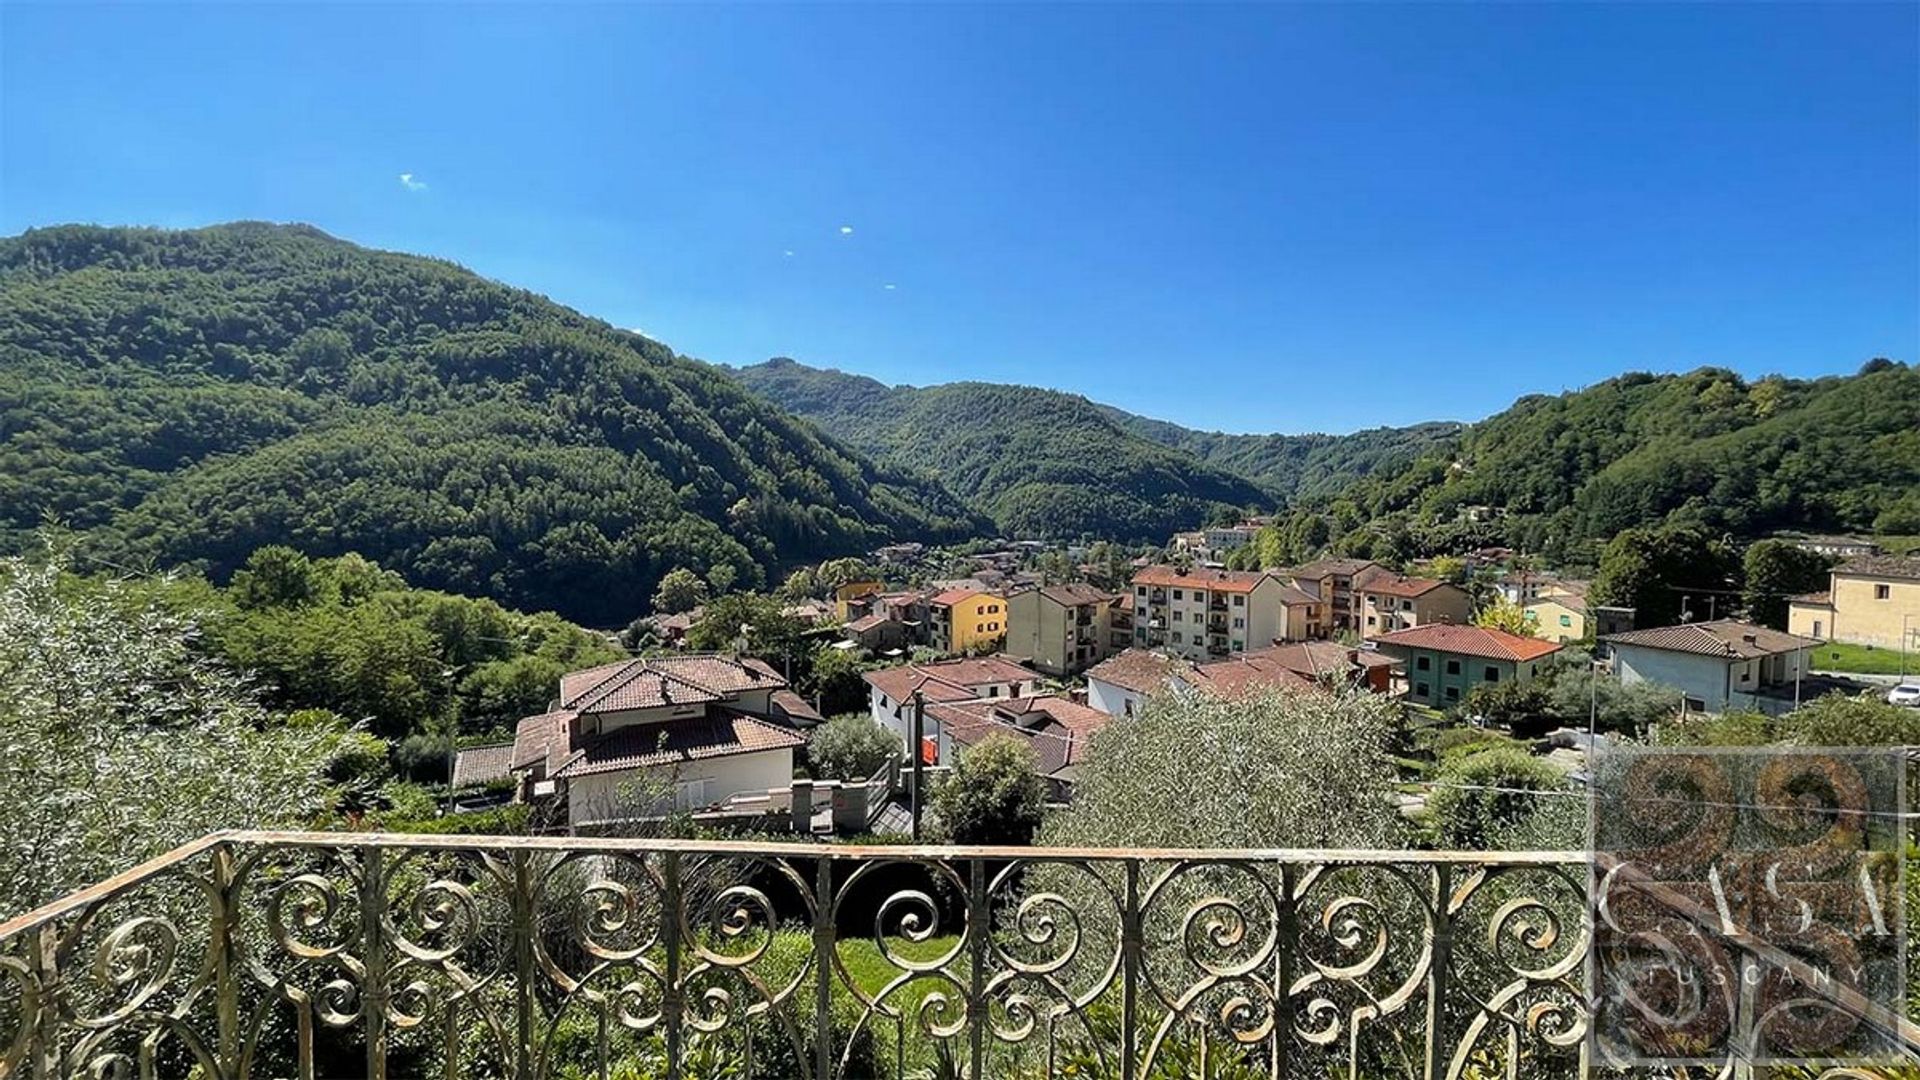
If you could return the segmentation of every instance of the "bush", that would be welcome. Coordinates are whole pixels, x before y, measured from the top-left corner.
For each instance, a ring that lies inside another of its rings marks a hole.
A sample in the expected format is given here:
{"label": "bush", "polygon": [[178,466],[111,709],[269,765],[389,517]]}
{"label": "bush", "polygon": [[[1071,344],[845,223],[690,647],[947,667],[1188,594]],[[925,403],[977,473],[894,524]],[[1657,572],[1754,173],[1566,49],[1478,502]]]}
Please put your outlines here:
{"label": "bush", "polygon": [[1501,683],[1481,684],[1469,692],[1458,713],[1483,718],[1486,722],[1509,726],[1547,714],[1551,706],[1551,694],[1545,683],[1506,681]]}
{"label": "bush", "polygon": [[993,734],[962,752],[950,778],[933,792],[932,805],[947,838],[955,844],[1018,845],[1030,843],[1043,818],[1045,806],[1045,787],[1037,773],[1032,747],[1019,736]]}
{"label": "bush", "polygon": [[1550,763],[1516,748],[1502,747],[1455,757],[1445,762],[1436,775],[1429,807],[1439,847],[1461,850],[1499,850],[1515,846],[1569,847],[1578,844],[1578,835],[1562,835],[1556,843],[1540,844],[1539,828],[1529,829],[1544,814],[1550,820],[1561,810],[1560,803],[1570,804],[1577,813],[1582,807],[1579,800],[1531,793],[1568,791],[1563,773]]}
{"label": "bush", "polygon": [[415,782],[445,784],[449,777],[449,740],[444,736],[425,734],[413,734],[400,741],[392,750],[393,766],[396,775]]}
{"label": "bush", "polygon": [[812,733],[807,746],[809,769],[814,778],[853,781],[865,780],[890,762],[899,758],[902,752],[900,740],[894,733],[874,723],[869,716],[850,714],[833,718]]}

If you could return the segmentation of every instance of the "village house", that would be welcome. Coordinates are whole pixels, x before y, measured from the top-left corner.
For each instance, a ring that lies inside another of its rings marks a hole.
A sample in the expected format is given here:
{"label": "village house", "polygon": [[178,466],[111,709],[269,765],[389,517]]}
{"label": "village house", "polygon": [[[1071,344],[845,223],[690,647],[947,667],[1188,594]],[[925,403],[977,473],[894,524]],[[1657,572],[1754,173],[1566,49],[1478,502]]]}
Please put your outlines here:
{"label": "village house", "polygon": [[1534,635],[1546,640],[1565,643],[1583,640],[1589,636],[1586,582],[1550,580],[1542,585],[1520,605],[1532,628]]}
{"label": "village house", "polygon": [[925,707],[923,760],[932,765],[953,765],[961,752],[993,734],[1009,735],[1027,741],[1034,753],[1036,771],[1047,783],[1049,798],[1057,801],[1067,799],[1093,735],[1110,722],[1108,715],[1058,695],[932,703]]}
{"label": "village house", "polygon": [[904,745],[911,743],[913,699],[917,693],[923,702],[949,703],[1037,696],[1041,690],[1041,678],[1038,672],[1000,656],[984,656],[919,664],[911,663],[865,673],[863,677],[869,687],[870,716],[876,724],[898,735]]}
{"label": "village house", "polygon": [[1374,573],[1366,576],[1354,586],[1360,597],[1360,633],[1367,638],[1375,638],[1401,630],[1436,623],[1465,624],[1471,619],[1471,597],[1461,587],[1436,579],[1416,578],[1398,574]]}
{"label": "village house", "polygon": [[1874,541],[1848,536],[1815,535],[1811,536],[1779,536],[1801,549],[1835,558],[1850,558],[1882,554],[1882,548]]}
{"label": "village house", "polygon": [[[1150,566],[1133,575],[1134,644],[1141,647],[1162,648],[1194,660],[1223,657],[1290,638],[1305,638],[1311,625],[1289,626],[1289,603],[1306,595],[1279,578],[1267,573],[1164,566]],[[1320,605],[1316,600],[1297,605],[1304,623],[1308,612],[1318,613]]]}
{"label": "village house", "polygon": [[1006,633],[1006,600],[998,594],[963,587],[946,590],[932,597],[928,603],[929,642],[936,650],[954,654],[989,651],[999,648]]}
{"label": "village house", "polygon": [[1319,598],[1323,604],[1328,636],[1349,630],[1357,630],[1360,625],[1360,598],[1354,587],[1356,582],[1374,574],[1388,573],[1384,568],[1371,560],[1351,558],[1327,558],[1279,572],[1297,587]]}
{"label": "village house", "polygon": [[1807,671],[1808,650],[1818,644],[1816,640],[1736,620],[1718,620],[1610,634],[1600,639],[1610,647],[1613,667],[1622,684],[1651,683],[1673,688],[1688,711],[1719,713],[1742,708],[1779,716],[1798,704],[1797,685]]}
{"label": "village house", "polygon": [[1235,701],[1264,687],[1291,690],[1359,690],[1383,694],[1391,692],[1391,658],[1329,641],[1311,641],[1280,644],[1204,663],[1145,649],[1128,649],[1087,671],[1088,706],[1112,716],[1136,716],[1150,695],[1164,691],[1203,693]]}
{"label": "village house", "polygon": [[836,620],[843,623],[857,617],[852,611],[857,602],[867,597],[882,593],[885,587],[883,582],[869,580],[844,583],[833,590],[833,609]]}
{"label": "village house", "polygon": [[1869,555],[1853,558],[1832,569],[1828,591],[1793,598],[1789,607],[1788,631],[1803,637],[1894,649],[1920,649],[1920,556]]}
{"label": "village house", "polygon": [[758,660],[701,654],[633,659],[573,672],[561,678],[558,696],[549,711],[520,720],[509,752],[503,757],[499,745],[461,752],[454,768],[467,783],[480,783],[510,776],[517,780],[517,799],[554,805],[571,828],[659,815],[670,809],[704,809],[736,795],[787,786],[794,772],[794,751],[807,741],[801,727],[820,718],[771,667]]}
{"label": "village house", "polygon": [[1040,587],[1019,592],[1007,598],[1008,630],[1005,649],[1046,674],[1063,678],[1078,674],[1131,642],[1130,623],[1125,639],[1116,640],[1116,615],[1122,614],[1123,596],[1081,583]]}
{"label": "village house", "polygon": [[1528,682],[1540,675],[1547,658],[1561,649],[1559,644],[1484,627],[1446,623],[1434,623],[1398,630],[1373,640],[1376,650],[1402,663],[1408,702],[1443,709],[1458,705],[1476,686]]}

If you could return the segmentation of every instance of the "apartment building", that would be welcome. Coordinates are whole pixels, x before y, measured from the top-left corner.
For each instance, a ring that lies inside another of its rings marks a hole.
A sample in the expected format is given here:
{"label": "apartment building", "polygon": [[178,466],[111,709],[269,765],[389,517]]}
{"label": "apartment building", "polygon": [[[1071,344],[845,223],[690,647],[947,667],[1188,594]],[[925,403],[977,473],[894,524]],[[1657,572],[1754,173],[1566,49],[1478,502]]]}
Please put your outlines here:
{"label": "apartment building", "polygon": [[1360,599],[1359,631],[1364,637],[1371,638],[1415,627],[1437,623],[1465,624],[1471,620],[1471,598],[1463,589],[1450,583],[1434,579],[1414,578],[1399,574],[1377,573],[1368,575],[1354,587]]}
{"label": "apartment building", "polygon": [[[1195,660],[1223,657],[1287,639],[1290,600],[1299,603],[1304,623],[1306,610],[1320,611],[1319,601],[1301,602],[1306,594],[1268,573],[1162,566],[1144,568],[1133,577],[1134,645],[1162,649]],[[1303,637],[1308,629],[1303,624],[1295,632]]]}
{"label": "apartment building", "polygon": [[1291,580],[1295,586],[1319,598],[1323,606],[1328,635],[1360,628],[1359,594],[1354,589],[1355,580],[1362,580],[1371,575],[1390,573],[1372,560],[1352,558],[1327,558],[1279,573]]}
{"label": "apartment building", "polygon": [[[1034,668],[1056,677],[1075,676],[1131,643],[1130,605],[1123,616],[1121,602],[1125,597],[1082,583],[1072,583],[1026,590],[1008,597],[1006,651],[1025,658]],[[1128,636],[1116,642],[1115,616],[1122,615]]]}
{"label": "apartment building", "polygon": [[1007,600],[998,594],[965,588],[956,588],[939,593],[928,601],[929,640],[933,648],[953,654],[988,651],[999,648],[1007,632]]}

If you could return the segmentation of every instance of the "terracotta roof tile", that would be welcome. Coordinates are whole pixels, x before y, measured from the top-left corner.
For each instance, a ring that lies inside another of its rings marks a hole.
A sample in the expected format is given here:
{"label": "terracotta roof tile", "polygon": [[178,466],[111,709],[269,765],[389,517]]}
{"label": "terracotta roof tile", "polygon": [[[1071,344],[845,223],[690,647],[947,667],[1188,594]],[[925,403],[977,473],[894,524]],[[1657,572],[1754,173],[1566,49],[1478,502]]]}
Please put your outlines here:
{"label": "terracotta roof tile", "polygon": [[929,701],[961,701],[979,696],[977,689],[991,685],[1017,683],[1038,679],[1038,673],[1027,667],[999,657],[985,656],[922,664],[909,664],[867,672],[863,678],[893,701],[906,701],[917,689]]}
{"label": "terracotta roof tile", "polygon": [[1187,666],[1186,662],[1164,654],[1137,648],[1129,648],[1089,668],[1085,674],[1089,680],[1096,679],[1138,693],[1151,693],[1165,686],[1170,672]]}
{"label": "terracotta roof tile", "polygon": [[1132,584],[1165,587],[1186,587],[1234,593],[1248,593],[1271,576],[1265,572],[1216,570],[1197,567],[1183,572],[1171,564],[1146,567],[1134,575]]}
{"label": "terracotta roof tile", "polygon": [[1535,638],[1516,635],[1492,628],[1451,624],[1430,624],[1388,633],[1373,640],[1379,645],[1428,649],[1464,655],[1519,662],[1534,660],[1560,650],[1561,645]]}
{"label": "terracotta roof tile", "polygon": [[1448,584],[1447,582],[1435,579],[1413,578],[1402,575],[1379,575],[1370,578],[1359,590],[1366,593],[1375,593],[1409,598],[1418,597]]}
{"label": "terracotta roof tile", "polygon": [[554,772],[557,777],[568,778],[697,760],[798,747],[807,741],[798,731],[772,721],[729,710],[715,710],[703,718],[658,724],[632,725],[585,741],[571,761]]}
{"label": "terracotta roof tile", "polygon": [[1817,640],[1735,620],[1718,620],[1712,622],[1692,623],[1603,635],[1600,640],[1616,645],[1638,646],[1660,650],[1735,659],[1750,659],[1798,650],[1820,644]]}
{"label": "terracotta roof tile", "polygon": [[1885,555],[1866,555],[1851,558],[1835,568],[1834,573],[1855,576],[1880,577],[1920,580],[1920,555],[1907,556]]}
{"label": "terracotta roof tile", "polygon": [[474,747],[461,750],[456,755],[452,772],[451,786],[455,788],[486,783],[509,776],[516,747],[514,742]]}

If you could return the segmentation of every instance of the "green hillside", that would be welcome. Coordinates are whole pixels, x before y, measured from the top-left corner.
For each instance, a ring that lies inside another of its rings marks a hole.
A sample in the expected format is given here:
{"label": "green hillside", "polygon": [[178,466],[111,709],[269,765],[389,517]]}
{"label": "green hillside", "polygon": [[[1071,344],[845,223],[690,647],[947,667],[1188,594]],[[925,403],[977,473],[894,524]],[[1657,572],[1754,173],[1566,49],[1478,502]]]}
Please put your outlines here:
{"label": "green hillside", "polygon": [[1245,478],[1126,429],[1106,408],[1077,395],[1021,386],[964,382],[928,387],[888,387],[872,379],[776,359],[732,372],[749,388],[871,454],[925,470],[1015,535],[1063,537],[1091,536],[1133,541],[1163,541],[1171,532],[1200,525],[1218,513],[1273,505],[1276,495]]}
{"label": "green hillside", "polygon": [[[1627,527],[1670,521],[1746,538],[1784,529],[1905,533],[1920,530],[1920,369],[1878,359],[1854,375],[1796,381],[1772,376],[1751,381],[1725,369],[1705,368],[1681,375],[1627,374],[1569,394],[1530,396],[1429,450],[1406,468],[1376,474],[1317,504],[1344,527],[1365,520],[1343,546],[1362,549],[1386,536],[1413,555],[1459,548],[1464,541],[1501,542],[1563,558],[1592,560],[1598,545]],[[1493,507],[1492,519],[1469,523],[1474,507]]]}
{"label": "green hillside", "polygon": [[189,231],[61,226],[0,240],[0,549],[17,549],[49,518],[81,533],[89,553],[118,562],[196,562],[223,576],[256,547],[283,542],[318,556],[357,551],[425,587],[471,593],[604,625],[640,612],[660,575],[678,565],[756,585],[787,563],[862,550],[891,539],[943,540],[976,534],[987,525],[935,484],[867,461],[702,364],[526,292],[491,282],[447,262],[362,249],[307,227],[242,223]]}
{"label": "green hillside", "polygon": [[1191,453],[1207,463],[1252,480],[1290,499],[1332,496],[1362,478],[1377,472],[1399,469],[1458,434],[1466,425],[1447,421],[1432,421],[1401,428],[1381,427],[1343,435],[1321,434],[1235,434],[1195,430],[1166,421],[1146,418],[1114,408],[1108,411],[1124,428],[1159,443]]}

